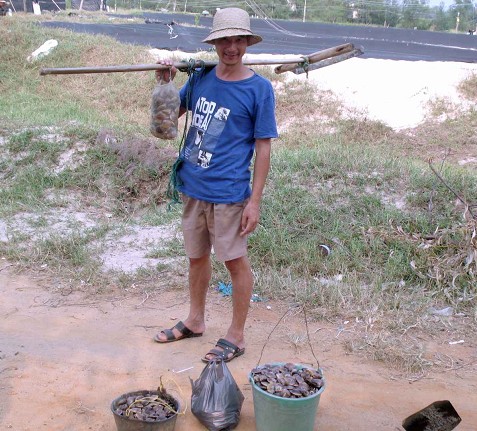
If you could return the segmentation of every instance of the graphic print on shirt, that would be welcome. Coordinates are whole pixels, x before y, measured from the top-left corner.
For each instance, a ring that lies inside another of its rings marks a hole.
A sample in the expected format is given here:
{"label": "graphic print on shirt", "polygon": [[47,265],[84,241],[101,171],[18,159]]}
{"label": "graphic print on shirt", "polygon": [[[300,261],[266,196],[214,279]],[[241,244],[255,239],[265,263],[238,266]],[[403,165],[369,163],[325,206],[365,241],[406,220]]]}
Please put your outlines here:
{"label": "graphic print on shirt", "polygon": [[231,110],[224,107],[217,107],[217,102],[209,101],[204,97],[200,97],[197,102],[194,111],[190,128],[188,132],[185,144],[184,155],[186,160],[193,164],[207,169],[211,164],[218,139],[223,131]]}

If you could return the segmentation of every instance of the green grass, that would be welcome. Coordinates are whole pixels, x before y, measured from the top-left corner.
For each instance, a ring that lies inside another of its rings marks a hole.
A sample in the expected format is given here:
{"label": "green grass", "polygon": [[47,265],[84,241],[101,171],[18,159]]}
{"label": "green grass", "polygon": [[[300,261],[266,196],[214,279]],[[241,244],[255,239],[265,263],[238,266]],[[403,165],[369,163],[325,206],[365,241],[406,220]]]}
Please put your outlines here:
{"label": "green grass", "polygon": [[[135,118],[136,124],[129,122],[129,126],[137,130],[147,122],[150,93],[154,78],[152,73],[142,72],[135,73],[133,80],[123,74],[55,75],[39,76],[40,69],[46,67],[76,67],[90,65],[150,63],[154,61],[142,47],[130,46],[126,49],[113,39],[108,37],[87,35],[78,36],[68,30],[43,28],[36,22],[26,22],[20,17],[11,17],[14,19],[2,21],[0,32],[3,42],[0,54],[0,88],[2,95],[0,102],[0,114],[9,119],[10,124],[35,126],[76,122],[95,126],[124,124],[124,118]],[[27,62],[26,58],[44,42],[49,39],[58,39],[58,45],[48,56],[33,62]],[[134,99],[136,103],[129,103]]]}
{"label": "green grass", "polygon": [[[300,149],[280,148],[274,152],[270,180],[265,195],[260,227],[250,240],[250,253],[262,272],[268,273],[273,269],[305,284],[308,288],[296,290],[290,286],[272,293],[268,276],[259,286],[266,294],[298,299],[319,303],[323,302],[323,293],[317,296],[312,293],[322,289],[321,277],[331,280],[339,274],[349,286],[340,285],[335,288],[349,292],[344,296],[360,300],[351,286],[356,283],[370,287],[366,292],[370,301],[380,301],[384,309],[393,310],[396,306],[394,300],[395,294],[385,290],[382,286],[397,285],[413,299],[418,292],[428,292],[427,300],[440,300],[465,309],[470,303],[462,304],[462,296],[476,295],[475,264],[465,265],[465,253],[457,259],[458,252],[472,246],[470,229],[461,223],[462,215],[455,207],[455,197],[421,162],[395,158],[374,149],[316,141],[315,145]],[[466,190],[467,196],[477,196],[477,187],[472,174],[454,167],[445,170],[442,174],[454,190]],[[342,303],[342,294],[328,295],[326,304],[338,310]],[[319,244],[327,245],[333,250],[329,257],[321,256]],[[404,203],[404,208],[397,207],[392,200]],[[432,213],[428,208],[431,195],[433,206]]]}

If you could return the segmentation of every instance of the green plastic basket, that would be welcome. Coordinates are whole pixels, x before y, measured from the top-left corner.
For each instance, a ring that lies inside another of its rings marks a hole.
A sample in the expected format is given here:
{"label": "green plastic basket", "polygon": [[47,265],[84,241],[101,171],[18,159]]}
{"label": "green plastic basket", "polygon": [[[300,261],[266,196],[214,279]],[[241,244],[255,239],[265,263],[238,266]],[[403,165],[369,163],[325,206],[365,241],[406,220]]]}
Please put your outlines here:
{"label": "green plastic basket", "polygon": [[[269,393],[263,390],[254,382],[251,372],[249,378],[252,388],[256,427],[257,431],[313,431],[320,397],[325,388],[325,381],[323,378],[323,385],[319,391],[306,398],[284,398]],[[310,368],[299,364],[294,364],[299,368]],[[273,363],[269,365],[284,365],[284,363]]]}

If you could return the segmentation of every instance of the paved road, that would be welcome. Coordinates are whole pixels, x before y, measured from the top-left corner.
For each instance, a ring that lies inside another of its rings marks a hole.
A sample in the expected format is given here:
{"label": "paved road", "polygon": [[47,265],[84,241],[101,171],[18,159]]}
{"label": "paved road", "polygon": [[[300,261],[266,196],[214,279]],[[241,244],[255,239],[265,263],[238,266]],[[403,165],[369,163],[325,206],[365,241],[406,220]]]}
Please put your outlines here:
{"label": "paved road", "polygon": [[[271,22],[252,18],[252,28],[264,38],[263,42],[248,49],[249,53],[292,54],[307,54],[346,43],[351,43],[364,49],[364,55],[360,58],[371,58],[416,61],[436,61],[477,62],[477,37],[466,34],[452,34],[415,30],[360,26],[352,26],[279,20]],[[194,15],[179,14],[143,13],[144,23],[118,24],[98,24],[63,22],[42,22],[45,26],[66,28],[79,32],[108,35],[124,43],[145,45],[155,48],[193,52],[209,47],[200,42],[209,32],[212,26],[212,17],[200,17],[200,27],[194,26]]]}

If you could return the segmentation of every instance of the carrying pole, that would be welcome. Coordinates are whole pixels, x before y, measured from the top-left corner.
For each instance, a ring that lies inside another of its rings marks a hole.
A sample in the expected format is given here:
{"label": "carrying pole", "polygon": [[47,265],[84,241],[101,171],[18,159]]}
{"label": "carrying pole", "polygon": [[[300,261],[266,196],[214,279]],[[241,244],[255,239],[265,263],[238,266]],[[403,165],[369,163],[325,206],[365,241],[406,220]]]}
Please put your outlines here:
{"label": "carrying pole", "polygon": [[[288,71],[292,71],[300,67],[306,67],[306,65],[315,63],[324,59],[341,55],[352,51],[355,49],[353,45],[349,43],[342,45],[327,49],[305,56],[293,56],[285,58],[267,59],[243,60],[243,64],[247,66],[258,65],[280,65],[275,68],[275,73],[282,73]],[[169,69],[169,65],[155,64],[121,65],[109,66],[75,67],[77,68],[42,68],[39,75],[79,74],[102,73],[131,72]],[[198,68],[203,67],[208,68],[216,66],[218,61],[209,61],[207,62],[196,60],[191,67]],[[174,62],[173,65],[180,71],[185,72],[191,68],[190,62],[182,61],[180,62]]]}
{"label": "carrying pole", "polygon": [[298,68],[304,64],[313,64],[321,61],[325,59],[334,57],[342,55],[350,52],[355,49],[354,45],[350,43],[345,44],[323,50],[312,54],[306,57],[304,57],[302,62],[297,62],[294,64],[283,64],[275,68],[275,73],[280,74],[288,71],[292,71]]}

